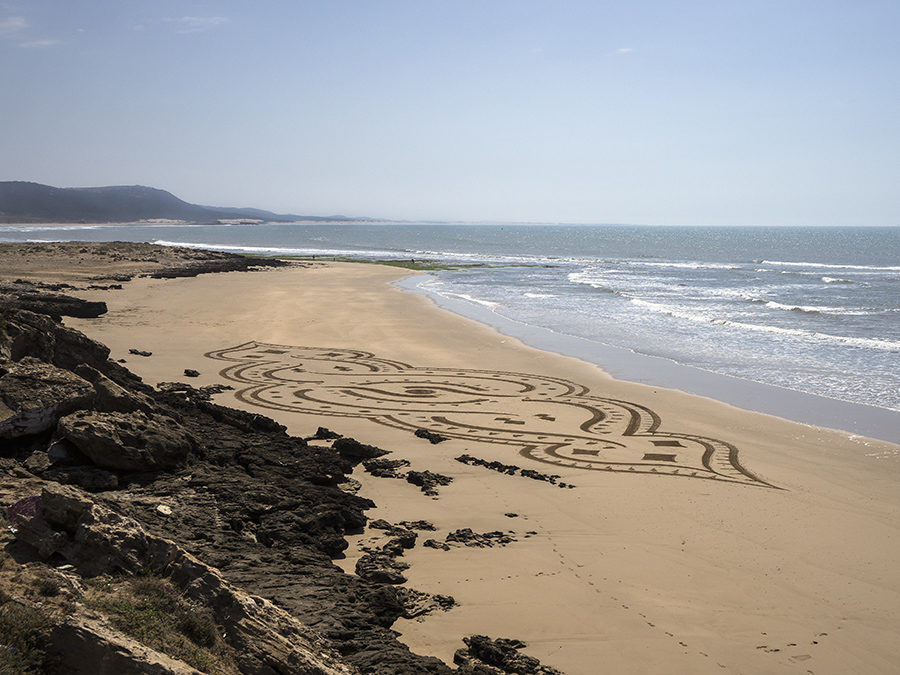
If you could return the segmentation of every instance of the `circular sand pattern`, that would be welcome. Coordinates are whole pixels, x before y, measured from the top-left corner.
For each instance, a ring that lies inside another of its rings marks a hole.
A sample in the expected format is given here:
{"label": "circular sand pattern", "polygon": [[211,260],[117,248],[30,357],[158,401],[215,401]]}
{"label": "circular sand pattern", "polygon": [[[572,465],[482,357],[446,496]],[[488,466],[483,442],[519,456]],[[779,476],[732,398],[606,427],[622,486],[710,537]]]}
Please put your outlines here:
{"label": "circular sand pattern", "polygon": [[425,429],[452,438],[517,446],[522,456],[541,462],[579,469],[688,477],[749,485],[772,487],[739,464],[737,448],[726,442],[701,436],[659,431],[660,419],[654,412],[639,404],[594,396],[581,385],[558,378],[513,372],[415,367],[356,350],[297,347],[252,342],[207,353],[206,357],[229,362],[220,375],[240,385],[236,395],[240,400],[265,408],[324,416],[363,417],[383,425],[409,430]]}

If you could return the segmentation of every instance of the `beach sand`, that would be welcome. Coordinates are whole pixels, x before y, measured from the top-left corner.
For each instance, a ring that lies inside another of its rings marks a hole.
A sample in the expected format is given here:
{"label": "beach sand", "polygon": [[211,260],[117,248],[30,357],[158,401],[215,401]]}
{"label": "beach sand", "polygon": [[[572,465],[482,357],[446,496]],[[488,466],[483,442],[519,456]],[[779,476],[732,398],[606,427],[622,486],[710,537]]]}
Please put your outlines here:
{"label": "beach sand", "polygon": [[[272,416],[297,435],[310,436],[319,425],[392,451],[391,457],[454,478],[432,499],[407,482],[355,472],[363,494],[376,502],[370,518],[433,521],[438,531],[420,533],[419,545],[405,554],[409,587],[456,597],[458,608],[394,625],[413,650],[450,661],[464,634],[518,637],[529,645],[524,651],[571,675],[600,673],[897,673],[900,666],[900,446],[742,411],[709,399],[611,379],[594,365],[530,348],[488,327],[439,309],[430,300],[389,285],[408,272],[375,265],[319,264],[309,267],[164,280],[135,279],[118,291],[81,292],[81,297],[106,300],[110,311],[99,319],[66,319],[66,323],[101,341],[149,384],[172,380],[236,386],[215,398],[220,403]],[[517,541],[492,548],[454,547],[444,552],[420,544],[466,526],[476,531],[512,530]],[[559,476],[573,489],[454,461],[462,453]],[[338,564],[350,571],[372,531],[365,531]],[[411,432],[424,425],[451,438],[435,446]],[[184,368],[198,369],[200,377],[186,381]],[[129,348],[151,351],[151,357],[131,355]]]}

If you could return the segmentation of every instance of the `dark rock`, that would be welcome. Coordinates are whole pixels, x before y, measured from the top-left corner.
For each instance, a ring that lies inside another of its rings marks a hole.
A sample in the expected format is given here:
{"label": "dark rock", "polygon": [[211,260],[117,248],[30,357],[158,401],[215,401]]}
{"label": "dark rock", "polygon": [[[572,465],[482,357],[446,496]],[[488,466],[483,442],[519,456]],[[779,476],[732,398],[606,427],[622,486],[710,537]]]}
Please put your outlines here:
{"label": "dark rock", "polygon": [[414,619],[431,613],[435,611],[448,611],[457,605],[455,599],[450,595],[432,594],[399,585],[396,589],[397,597],[403,608],[402,616],[407,619]]}
{"label": "dark rock", "polygon": [[455,460],[468,465],[477,466],[481,466],[485,468],[510,475],[516,475],[517,473],[523,477],[541,481],[547,482],[561,488],[574,488],[574,485],[562,482],[558,482],[559,475],[546,474],[532,469],[526,469],[513,465],[509,465],[496,461],[489,461],[474,457],[468,454],[464,454],[455,458]]}
{"label": "dark rock", "polygon": [[399,469],[407,467],[410,463],[404,459],[391,459],[378,458],[366,460],[362,463],[365,471],[376,477],[391,478],[404,478],[405,474],[400,474]]}
{"label": "dark rock", "polygon": [[201,274],[240,271],[246,271],[258,268],[271,267],[281,267],[289,264],[288,262],[276,259],[251,258],[232,254],[220,259],[199,260],[187,262],[182,265],[159,269],[151,273],[144,275],[153,278],[167,278],[194,277]]}
{"label": "dark rock", "polygon": [[0,438],[16,438],[40,433],[54,427],[60,417],[90,405],[95,395],[93,386],[77,375],[31,357],[24,357],[19,361],[0,364]]}
{"label": "dark rock", "polygon": [[437,496],[438,492],[437,487],[449,485],[452,481],[451,477],[425,470],[426,471],[411,471],[407,473],[406,478],[407,482],[419,486],[426,495],[433,496]]}
{"label": "dark rock", "polygon": [[341,435],[324,427],[320,426],[312,437],[310,437],[311,439],[322,440],[328,440],[341,438]]}
{"label": "dark rock", "polygon": [[389,453],[386,451],[371,445],[364,444],[354,439],[346,437],[342,437],[335,440],[332,445],[333,449],[339,453],[341,457],[354,462],[380,457]]}
{"label": "dark rock", "polygon": [[361,578],[375,583],[394,584],[404,584],[408,579],[401,573],[409,568],[408,564],[401,561],[397,561],[393,556],[382,553],[365,553],[357,562],[355,568],[356,574]]}
{"label": "dark rock", "polygon": [[480,671],[476,668],[481,664],[498,669],[500,673],[513,673],[521,675],[562,675],[561,671],[551,667],[542,665],[538,659],[519,653],[519,650],[527,646],[524,642],[515,639],[499,638],[495,640],[483,635],[475,635],[463,638],[466,648],[458,650],[454,655],[454,662],[461,667],[461,672],[493,672],[491,671]]}
{"label": "dark rock", "polygon": [[115,474],[99,468],[90,466],[54,466],[42,472],[42,477],[59,483],[76,485],[90,492],[96,492],[108,490],[115,490],[119,488],[119,480]]}
{"label": "dark rock", "polygon": [[152,352],[138,349],[134,348],[130,348],[128,353],[144,357],[148,357],[152,355]]}
{"label": "dark rock", "polygon": [[196,446],[195,440],[171,417],[134,412],[129,414],[113,412],[80,412],[64,417],[59,421],[58,434],[70,442],[97,466],[126,471],[150,471],[173,467],[183,464]]}
{"label": "dark rock", "polygon": [[87,363],[99,368],[108,359],[109,349],[79,332],[55,322],[48,316],[17,309],[8,309],[5,314],[4,330],[0,332],[0,356],[17,362],[28,355],[65,369],[71,370],[80,363]]}
{"label": "dark rock", "polygon": [[450,439],[434,432],[432,432],[426,429],[417,429],[414,433],[417,437],[429,440],[433,444],[437,444]]}
{"label": "dark rock", "polygon": [[[82,318],[95,318],[107,312],[106,303],[101,301],[89,301],[63,294],[42,292],[32,285],[18,284],[19,288],[14,290],[14,303],[17,308],[52,317],[68,316]],[[0,285],[0,293],[7,292],[11,289],[6,285]]]}
{"label": "dark rock", "polygon": [[434,525],[428,521],[422,520],[418,520],[414,521],[400,521],[398,524],[410,530],[416,530],[433,531],[436,529]]}
{"label": "dark rock", "polygon": [[141,393],[132,394],[123,387],[117,384],[98,370],[86,364],[80,364],[74,369],[75,373],[92,384],[96,393],[94,408],[101,412],[128,412],[141,411],[149,413],[153,410],[152,401],[145,395]]}
{"label": "dark rock", "polygon": [[504,546],[517,540],[509,534],[499,531],[494,531],[482,533],[476,533],[470,528],[462,528],[448,534],[445,538],[446,544],[455,543],[471,547],[489,548],[498,545]]}
{"label": "dark rock", "polygon": [[442,550],[450,550],[450,546],[444,542],[441,542],[434,539],[428,539],[423,542],[423,546],[426,547]]}
{"label": "dark rock", "polygon": [[193,377],[191,378],[199,377],[200,374],[198,370],[192,369],[184,369],[183,373],[187,377]]}

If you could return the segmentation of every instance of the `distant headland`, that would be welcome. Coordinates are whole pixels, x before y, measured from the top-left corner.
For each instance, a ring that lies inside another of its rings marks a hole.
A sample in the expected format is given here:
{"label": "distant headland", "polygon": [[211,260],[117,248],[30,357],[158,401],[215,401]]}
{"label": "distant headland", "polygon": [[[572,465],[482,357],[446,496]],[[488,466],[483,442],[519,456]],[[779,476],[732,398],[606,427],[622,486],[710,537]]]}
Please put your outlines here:
{"label": "distant headland", "polygon": [[215,224],[312,221],[317,222],[370,222],[368,218],[351,218],[343,216],[316,216],[275,213],[260,209],[205,206],[188,203],[165,190],[137,185],[127,186],[80,187],[60,188],[26,181],[0,181],[0,224],[21,223],[118,223],[141,222],[182,222]]}

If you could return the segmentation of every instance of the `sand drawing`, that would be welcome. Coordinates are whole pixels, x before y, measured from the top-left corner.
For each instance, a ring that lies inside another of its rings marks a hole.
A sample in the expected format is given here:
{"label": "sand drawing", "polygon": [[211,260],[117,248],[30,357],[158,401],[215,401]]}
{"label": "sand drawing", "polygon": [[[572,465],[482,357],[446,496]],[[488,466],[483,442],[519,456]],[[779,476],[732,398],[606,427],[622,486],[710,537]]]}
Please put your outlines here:
{"label": "sand drawing", "polygon": [[724,441],[701,436],[660,430],[661,420],[652,410],[635,403],[592,395],[586,387],[566,380],[547,376],[500,371],[415,367],[358,350],[287,346],[251,342],[205,354],[210,358],[230,362],[220,375],[240,385],[235,395],[242,401],[265,408],[321,416],[362,417],[383,425],[411,431],[423,428],[449,438],[515,446],[521,456],[548,464],[587,470],[678,476],[774,488],[741,465],[736,447]]}

